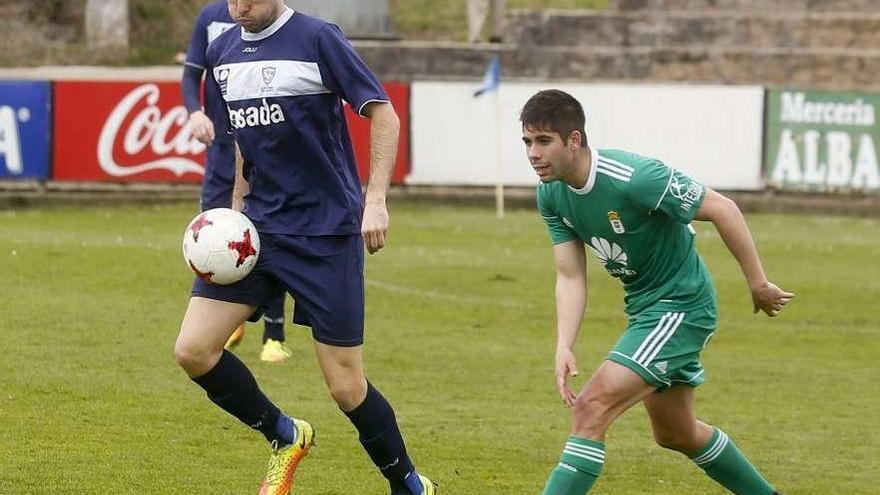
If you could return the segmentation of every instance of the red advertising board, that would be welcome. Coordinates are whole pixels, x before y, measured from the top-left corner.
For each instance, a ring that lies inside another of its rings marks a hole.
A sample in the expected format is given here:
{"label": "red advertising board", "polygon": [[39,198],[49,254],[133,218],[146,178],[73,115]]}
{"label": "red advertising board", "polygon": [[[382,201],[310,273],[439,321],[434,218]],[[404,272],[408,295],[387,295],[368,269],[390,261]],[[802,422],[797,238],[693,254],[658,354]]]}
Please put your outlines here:
{"label": "red advertising board", "polygon": [[[175,82],[58,81],[54,86],[54,114],[53,179],[61,181],[152,182],[201,182],[206,148],[193,138],[187,124],[187,112],[183,106],[179,84]],[[400,184],[409,172],[409,88],[406,84],[390,83],[386,88],[401,119],[401,134],[396,167],[392,181]],[[359,117],[349,110],[348,118],[360,175],[363,181],[368,177],[370,140],[369,121]]]}
{"label": "red advertising board", "polygon": [[172,82],[157,83],[121,82],[63,82],[55,82],[54,95],[54,155],[53,178],[59,180],[130,182],[200,182],[203,175],[204,146],[193,138],[186,125],[188,111],[183,107],[179,83]]}
{"label": "red advertising board", "polygon": [[[402,184],[410,171],[410,118],[409,114],[410,104],[410,88],[408,84],[397,82],[389,82],[383,84],[400,119],[400,133],[396,164],[391,180],[392,184]],[[369,174],[370,158],[370,129],[369,120],[359,116],[346,104],[349,129],[351,134],[361,182],[366,183]]]}

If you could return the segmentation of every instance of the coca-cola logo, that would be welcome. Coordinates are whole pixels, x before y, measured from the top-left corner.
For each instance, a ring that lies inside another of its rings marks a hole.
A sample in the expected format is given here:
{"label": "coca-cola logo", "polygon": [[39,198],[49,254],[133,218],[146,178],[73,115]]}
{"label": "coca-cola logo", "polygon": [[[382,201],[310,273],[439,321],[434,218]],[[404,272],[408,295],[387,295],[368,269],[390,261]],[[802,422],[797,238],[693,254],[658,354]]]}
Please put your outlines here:
{"label": "coca-cola logo", "polygon": [[99,165],[104,172],[115,177],[124,177],[161,169],[167,170],[179,176],[189,173],[204,175],[204,166],[189,157],[194,157],[205,151],[205,146],[193,137],[188,121],[188,111],[182,106],[175,106],[163,114],[159,107],[160,89],[156,84],[145,84],[136,88],[123,98],[111,113],[103,127],[99,139],[97,152]]}

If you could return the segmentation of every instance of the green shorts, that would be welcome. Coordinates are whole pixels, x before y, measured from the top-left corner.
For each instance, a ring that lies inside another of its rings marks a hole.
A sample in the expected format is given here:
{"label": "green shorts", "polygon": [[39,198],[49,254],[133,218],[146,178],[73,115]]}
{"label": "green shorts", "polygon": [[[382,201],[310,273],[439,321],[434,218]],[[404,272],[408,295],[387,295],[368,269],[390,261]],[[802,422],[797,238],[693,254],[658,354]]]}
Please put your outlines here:
{"label": "green shorts", "polygon": [[717,315],[715,306],[710,306],[687,312],[657,311],[646,311],[631,317],[626,330],[610,353],[607,359],[627,367],[640,376],[649,384],[661,389],[680,384],[696,387],[705,382],[705,371],[699,360],[701,351],[708,343],[716,327]]}

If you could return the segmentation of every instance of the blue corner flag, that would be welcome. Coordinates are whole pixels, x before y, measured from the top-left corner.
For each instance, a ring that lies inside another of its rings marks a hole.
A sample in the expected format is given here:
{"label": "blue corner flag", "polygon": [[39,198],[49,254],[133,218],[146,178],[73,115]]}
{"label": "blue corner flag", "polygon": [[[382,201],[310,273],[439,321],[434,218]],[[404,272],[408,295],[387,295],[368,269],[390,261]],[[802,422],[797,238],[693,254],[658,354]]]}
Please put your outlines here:
{"label": "blue corner flag", "polygon": [[500,66],[499,57],[496,55],[491,59],[486,71],[481,87],[474,92],[474,97],[478,97],[485,93],[497,90],[500,83]]}

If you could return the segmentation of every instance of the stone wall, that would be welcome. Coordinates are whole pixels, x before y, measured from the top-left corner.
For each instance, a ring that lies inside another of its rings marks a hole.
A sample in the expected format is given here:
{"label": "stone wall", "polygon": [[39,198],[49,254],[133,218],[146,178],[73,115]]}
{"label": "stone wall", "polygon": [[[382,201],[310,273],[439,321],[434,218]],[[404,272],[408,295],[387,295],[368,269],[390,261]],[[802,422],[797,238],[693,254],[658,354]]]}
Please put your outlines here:
{"label": "stone wall", "polygon": [[408,42],[356,44],[365,59],[386,79],[453,78],[480,78],[492,54],[501,56],[503,77],[511,79],[553,79],[577,81],[625,81],[748,84],[846,90],[880,90],[880,0],[613,0],[610,10],[516,10],[510,13],[509,31],[504,44],[422,43]]}
{"label": "stone wall", "polygon": [[880,3],[876,0],[611,0],[610,7],[615,10],[709,10],[787,12],[791,13],[799,11],[824,12],[880,12]]}
{"label": "stone wall", "polygon": [[[603,82],[621,81],[750,84],[848,90],[880,90],[880,0],[612,0],[609,10],[514,10],[509,12],[509,30],[503,44],[479,44],[419,41],[354,41],[356,48],[383,79],[409,81],[420,79],[480,79],[492,54],[501,56],[503,78]],[[56,64],[63,63],[99,63],[104,59],[73,42],[82,37],[84,0],[65,0],[53,15],[64,17],[64,22],[47,18],[46,11],[37,8],[47,2],[0,2],[0,42],[6,47],[0,55],[0,66]]]}
{"label": "stone wall", "polygon": [[478,50],[468,46],[438,46],[431,44],[401,43],[374,44],[360,42],[355,46],[367,62],[383,79],[407,81],[421,79],[480,79],[491,56],[497,53],[501,58],[503,78],[510,80],[548,80],[596,82],[620,81],[637,82],[678,82],[767,85],[848,90],[880,90],[880,56],[874,53],[866,55],[827,50],[729,48],[725,49],[701,48],[643,48],[598,47],[575,50],[557,49],[553,47],[484,47]]}
{"label": "stone wall", "polygon": [[510,39],[520,45],[565,46],[659,47],[663,46],[731,48],[753,47],[758,48],[829,48],[880,49],[880,13],[824,12],[773,13],[754,11],[747,12],[683,11],[656,12],[652,11],[621,12],[617,11],[516,11],[511,18]]}

